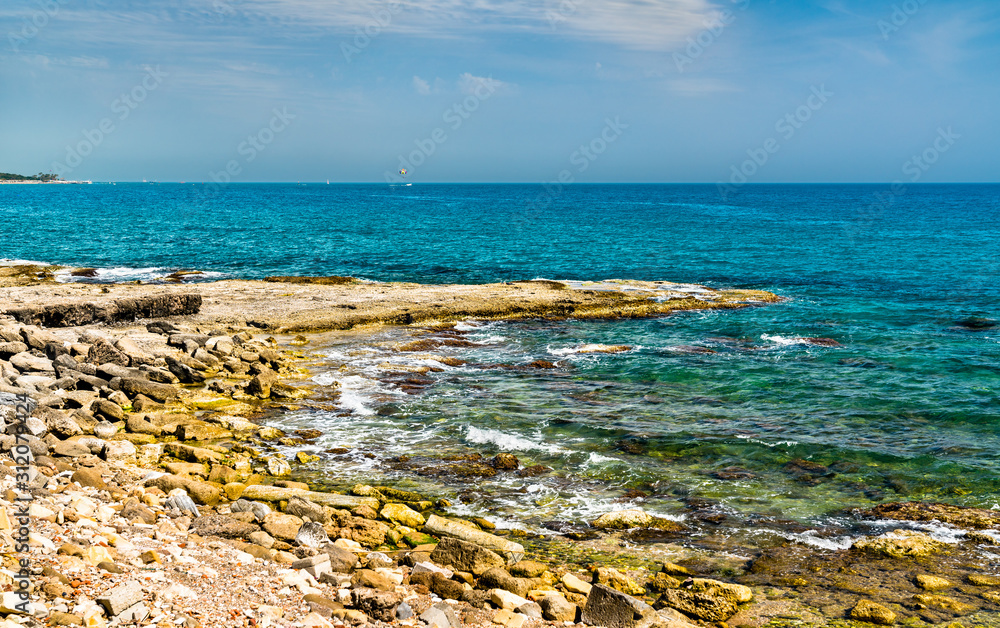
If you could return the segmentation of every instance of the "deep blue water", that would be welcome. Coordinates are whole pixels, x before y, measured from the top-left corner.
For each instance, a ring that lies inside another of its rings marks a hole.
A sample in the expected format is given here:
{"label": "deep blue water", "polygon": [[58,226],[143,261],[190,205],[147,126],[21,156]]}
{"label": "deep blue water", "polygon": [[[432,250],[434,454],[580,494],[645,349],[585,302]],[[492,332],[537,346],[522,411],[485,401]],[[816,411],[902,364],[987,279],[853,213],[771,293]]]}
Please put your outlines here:
{"label": "deep blue water", "polygon": [[[837,509],[899,499],[932,499],[991,508],[1000,497],[1000,327],[972,330],[960,322],[973,317],[1000,319],[1000,185],[921,185],[891,198],[887,186],[812,185],[748,186],[724,202],[714,186],[652,185],[570,186],[553,197],[530,185],[233,185],[211,194],[203,184],[83,186],[0,186],[2,257],[111,269],[104,277],[154,277],[178,269],[196,269],[233,277],[300,274],[353,276],[385,281],[478,283],[533,278],[667,280],[770,290],[789,299],[781,304],[732,312],[694,313],[643,321],[492,324],[469,333],[484,345],[451,354],[482,363],[561,359],[565,370],[541,373],[456,369],[430,375],[435,384],[420,395],[403,395],[377,376],[377,364],[407,332],[391,330],[368,342],[368,363],[339,346],[330,350],[331,367],[337,367],[350,415],[295,415],[289,421],[322,426],[333,443],[388,453],[516,450],[525,462],[551,465],[554,475],[532,480],[494,480],[492,497],[469,503],[496,513],[525,506],[584,518],[630,487],[651,494],[649,507],[677,514],[692,495],[709,500],[730,512],[810,520]],[[575,355],[569,350],[587,341],[634,345],[632,353],[599,357]],[[329,468],[364,475],[369,465],[329,458]],[[733,466],[752,474],[743,480],[719,479],[718,472]],[[799,338],[833,337],[842,347],[815,347]],[[804,472],[798,458],[824,465],[825,471]],[[690,354],[676,348],[695,344],[715,352]],[[597,495],[582,506],[581,493]],[[387,403],[394,412],[373,413]]]}

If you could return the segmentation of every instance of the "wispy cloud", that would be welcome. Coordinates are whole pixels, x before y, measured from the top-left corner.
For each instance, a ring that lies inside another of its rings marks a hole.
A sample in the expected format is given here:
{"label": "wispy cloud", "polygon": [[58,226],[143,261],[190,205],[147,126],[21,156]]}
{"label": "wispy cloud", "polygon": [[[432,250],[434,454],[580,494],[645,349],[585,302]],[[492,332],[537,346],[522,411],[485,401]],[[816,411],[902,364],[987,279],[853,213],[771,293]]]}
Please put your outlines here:
{"label": "wispy cloud", "polygon": [[[460,37],[486,31],[510,31],[594,38],[632,49],[651,50],[668,50],[692,34],[701,30],[717,9],[709,0],[580,0],[574,10],[555,25],[550,17],[560,4],[555,0],[536,2],[525,0],[481,0],[471,3],[458,0],[412,0],[402,3],[402,8],[392,22],[391,30],[404,34],[432,37]],[[279,23],[297,23],[325,29],[348,32],[376,18],[380,4],[365,5],[352,0],[245,0],[240,5],[255,13],[272,15]]]}

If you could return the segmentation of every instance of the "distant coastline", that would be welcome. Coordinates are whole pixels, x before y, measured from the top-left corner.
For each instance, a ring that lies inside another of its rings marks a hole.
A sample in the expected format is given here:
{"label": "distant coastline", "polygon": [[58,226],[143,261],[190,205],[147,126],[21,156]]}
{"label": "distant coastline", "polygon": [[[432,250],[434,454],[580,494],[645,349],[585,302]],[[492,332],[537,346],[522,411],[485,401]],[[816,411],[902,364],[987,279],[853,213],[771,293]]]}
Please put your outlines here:
{"label": "distant coastline", "polygon": [[44,183],[65,184],[91,184],[92,181],[75,181],[59,180],[58,175],[52,174],[38,173],[37,175],[29,176],[7,173],[0,173],[0,184],[40,184]]}
{"label": "distant coastline", "polygon": [[85,181],[73,181],[59,180],[43,181],[28,179],[21,180],[0,180],[0,185],[9,184],[92,184],[92,181],[87,180]]}

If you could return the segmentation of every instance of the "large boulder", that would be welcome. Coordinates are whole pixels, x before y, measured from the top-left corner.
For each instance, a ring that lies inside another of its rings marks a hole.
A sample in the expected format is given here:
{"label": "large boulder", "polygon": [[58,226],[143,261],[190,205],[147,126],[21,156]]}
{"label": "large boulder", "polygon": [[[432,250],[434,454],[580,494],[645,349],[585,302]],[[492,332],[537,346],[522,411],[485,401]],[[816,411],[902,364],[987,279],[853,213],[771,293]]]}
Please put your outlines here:
{"label": "large boulder", "polygon": [[658,621],[658,615],[654,609],[642,601],[621,592],[602,585],[594,585],[587,599],[586,604],[581,614],[581,619],[583,623],[594,626],[602,626],[608,628],[647,628]]}
{"label": "large boulder", "polygon": [[54,374],[55,372],[52,361],[46,358],[37,356],[24,352],[11,356],[9,361],[12,366],[22,373],[47,373]]}
{"label": "large boulder", "polygon": [[266,516],[263,522],[263,529],[275,538],[285,541],[294,541],[303,523],[303,520],[295,516],[277,512],[272,512]]}
{"label": "large boulder", "polygon": [[524,549],[522,545],[509,540],[432,514],[428,519],[424,527],[424,532],[442,537],[454,537],[480,546],[493,551],[504,557],[509,565],[515,563],[524,558]]}
{"label": "large boulder", "polygon": [[731,584],[709,579],[693,578],[683,582],[680,588],[667,590],[657,602],[657,606],[673,608],[697,619],[714,622],[725,621],[736,613],[740,604],[751,601],[753,596],[751,589],[743,585]]}
{"label": "large boulder", "polygon": [[136,378],[122,378],[120,384],[121,390],[131,397],[141,394],[152,399],[162,403],[176,398],[179,394],[178,389],[171,385],[158,383]]}
{"label": "large boulder", "polygon": [[394,503],[389,503],[384,506],[380,513],[383,518],[394,523],[417,529],[423,527],[425,520],[421,514],[413,510],[404,504]]}
{"label": "large boulder", "polygon": [[851,550],[872,556],[897,559],[915,557],[924,557],[941,551],[948,546],[944,543],[936,540],[924,533],[905,530],[896,530],[877,537],[867,537],[857,540],[852,546]]}
{"label": "large boulder", "polygon": [[468,542],[452,537],[444,537],[431,553],[431,559],[439,565],[450,566],[459,571],[469,572],[477,576],[481,575],[494,568],[502,568],[505,564],[505,560],[498,554],[490,550]]}
{"label": "large boulder", "polygon": [[479,578],[476,586],[481,589],[500,589],[511,592],[521,597],[525,597],[532,588],[533,583],[530,579],[517,578],[513,577],[506,570],[499,568],[492,568],[483,573]]}

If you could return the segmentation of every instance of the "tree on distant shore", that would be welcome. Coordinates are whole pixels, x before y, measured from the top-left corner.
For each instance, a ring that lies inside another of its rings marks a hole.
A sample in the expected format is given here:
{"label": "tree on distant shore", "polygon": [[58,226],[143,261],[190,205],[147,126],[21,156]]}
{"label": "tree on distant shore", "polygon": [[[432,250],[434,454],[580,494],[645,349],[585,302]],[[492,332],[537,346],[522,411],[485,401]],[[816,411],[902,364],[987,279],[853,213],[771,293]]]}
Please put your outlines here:
{"label": "tree on distant shore", "polygon": [[58,175],[39,172],[38,174],[31,176],[27,176],[9,173],[0,173],[0,180],[13,181],[30,181],[32,180],[44,182],[56,181],[59,180]]}

